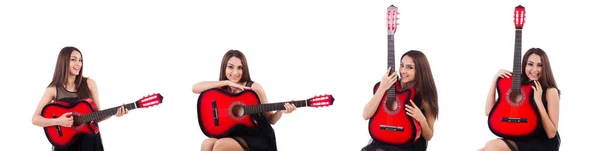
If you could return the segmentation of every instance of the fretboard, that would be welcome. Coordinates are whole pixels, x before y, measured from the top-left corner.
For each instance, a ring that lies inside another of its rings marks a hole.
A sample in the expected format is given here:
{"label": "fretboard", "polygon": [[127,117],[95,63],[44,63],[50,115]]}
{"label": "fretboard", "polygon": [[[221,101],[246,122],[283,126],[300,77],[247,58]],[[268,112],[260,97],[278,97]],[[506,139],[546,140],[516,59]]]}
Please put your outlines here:
{"label": "fretboard", "polygon": [[514,53],[513,68],[512,87],[512,92],[516,92],[518,93],[520,92],[521,78],[521,52],[522,46],[521,48],[522,36],[522,29],[516,29],[515,38],[515,46]]}
{"label": "fretboard", "polygon": [[[387,67],[391,67],[389,75],[392,75],[395,71],[395,47],[394,43],[395,43],[393,34],[388,34],[388,54],[387,52],[388,58],[387,63]],[[388,100],[394,100],[395,98],[395,85],[394,85],[388,89],[387,92],[387,96],[386,96]]]}
{"label": "fretboard", "polygon": [[[94,112],[87,114],[79,116],[77,121],[81,121],[78,123],[85,123],[96,120],[111,116],[116,114],[118,109],[122,106],[118,106],[116,107]],[[131,110],[136,109],[135,102],[133,103],[125,104],[124,106],[127,110]]]}
{"label": "fretboard", "polygon": [[307,106],[308,100],[298,100],[300,101],[282,102],[278,103],[262,104],[257,105],[245,106],[243,107],[245,115],[252,114],[262,113],[272,111],[279,110],[283,110],[285,109],[284,104],[287,103],[293,104],[298,108]]}

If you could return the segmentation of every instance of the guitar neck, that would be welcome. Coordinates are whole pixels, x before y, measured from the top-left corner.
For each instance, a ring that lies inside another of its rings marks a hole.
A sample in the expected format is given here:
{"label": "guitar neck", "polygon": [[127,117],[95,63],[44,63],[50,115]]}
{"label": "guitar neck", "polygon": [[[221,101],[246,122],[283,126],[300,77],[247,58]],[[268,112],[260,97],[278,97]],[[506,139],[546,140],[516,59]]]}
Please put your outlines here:
{"label": "guitar neck", "polygon": [[[78,123],[84,123],[97,120],[100,119],[114,115],[118,112],[116,111],[122,106],[118,106],[116,107],[94,112],[88,114],[82,115],[78,117],[80,122]],[[127,104],[124,105],[124,107],[128,110],[132,110],[137,108],[135,104],[135,102]]]}
{"label": "guitar neck", "polygon": [[[388,67],[391,67],[389,75],[392,75],[395,71],[395,46],[394,35],[392,34],[388,34],[388,54],[387,52],[388,58],[387,63]],[[395,85],[394,85],[388,89],[387,92],[387,96],[388,100],[393,100],[395,97]]]}
{"label": "guitar neck", "polygon": [[522,46],[521,48],[522,40],[522,29],[516,29],[515,38],[515,46],[514,53],[513,68],[512,87],[512,91],[515,92],[520,92],[521,78],[521,52]]}
{"label": "guitar neck", "polygon": [[308,101],[310,100],[298,100],[300,101],[282,102],[278,103],[262,104],[257,105],[245,106],[243,107],[245,115],[261,113],[278,110],[283,110],[285,109],[284,104],[287,103],[294,104],[297,108],[302,107],[308,106]]}

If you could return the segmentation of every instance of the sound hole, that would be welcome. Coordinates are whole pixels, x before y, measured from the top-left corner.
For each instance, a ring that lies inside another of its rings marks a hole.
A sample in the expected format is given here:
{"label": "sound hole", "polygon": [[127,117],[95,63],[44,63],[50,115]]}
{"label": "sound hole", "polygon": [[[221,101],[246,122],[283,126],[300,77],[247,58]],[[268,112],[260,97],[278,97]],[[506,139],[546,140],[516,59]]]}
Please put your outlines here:
{"label": "sound hole", "polygon": [[232,112],[234,116],[239,117],[243,116],[244,110],[244,108],[242,106],[238,105],[237,105],[233,107]]}
{"label": "sound hole", "polygon": [[231,118],[235,120],[241,120],[245,118],[244,112],[244,108],[242,107],[246,106],[245,104],[239,101],[235,101],[230,105],[228,109],[229,113],[228,113]]}
{"label": "sound hole", "polygon": [[82,124],[82,120],[81,120],[80,116],[73,116],[73,126],[78,126]]}
{"label": "sound hole", "polygon": [[509,89],[506,94],[506,96],[505,96],[508,103],[512,106],[519,106],[523,104],[525,98],[523,93],[524,93],[522,89],[518,92],[515,92],[511,90],[513,89]]}
{"label": "sound hole", "polygon": [[72,127],[76,127],[81,125],[82,123],[83,125],[82,120],[80,116],[82,114],[78,112],[72,112],[71,118],[72,117],[73,119],[73,123]]}
{"label": "sound hole", "polygon": [[387,102],[386,100],[386,105],[387,109],[393,111],[397,109],[398,108],[398,104],[395,98],[388,98]]}
{"label": "sound hole", "polygon": [[511,95],[511,101],[515,103],[517,103],[521,101],[521,97],[522,97],[521,93],[517,92],[511,92],[510,97]]}

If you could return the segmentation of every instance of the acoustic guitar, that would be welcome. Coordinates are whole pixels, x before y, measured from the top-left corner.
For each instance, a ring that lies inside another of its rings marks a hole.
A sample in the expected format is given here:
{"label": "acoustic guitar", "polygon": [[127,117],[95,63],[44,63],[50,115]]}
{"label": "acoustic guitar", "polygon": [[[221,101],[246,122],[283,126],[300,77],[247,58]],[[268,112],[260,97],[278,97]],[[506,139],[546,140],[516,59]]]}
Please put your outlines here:
{"label": "acoustic guitar", "polygon": [[261,104],[259,97],[255,91],[251,90],[245,90],[237,94],[233,94],[219,88],[214,88],[203,91],[200,95],[198,99],[197,113],[199,125],[202,131],[207,137],[216,138],[231,137],[231,133],[238,128],[256,128],[257,124],[253,120],[250,115],[272,111],[285,109],[284,104],[287,103],[294,104],[297,108],[304,107],[323,107],[333,105],[334,99],[332,95],[321,95],[302,100],[275,103]]}
{"label": "acoustic guitar", "polygon": [[[66,127],[58,125],[52,126],[44,127],[45,134],[52,145],[58,148],[64,148],[69,146],[83,135],[95,135],[100,131],[96,122],[96,120],[115,115],[121,106],[119,106],[99,111],[98,108],[92,99],[88,98],[84,98],[77,102],[78,103],[71,104],[64,101],[58,100],[46,105],[41,111],[41,115],[46,118],[57,118],[63,115],[63,114],[71,112],[71,116],[73,119],[73,125],[70,127]],[[162,103],[163,97],[160,93],[157,93],[145,96],[134,102],[124,105],[125,109],[132,110],[139,108],[146,108],[157,105]]]}
{"label": "acoustic guitar", "polygon": [[[409,104],[410,106],[410,100],[413,100],[416,92],[414,88],[402,88],[398,82],[394,84],[394,85],[387,89],[376,111],[369,121],[369,132],[372,139],[381,142],[394,145],[405,146],[411,145],[419,139],[421,135],[421,128],[420,123],[413,118],[406,114],[406,111],[404,105]],[[395,72],[395,58],[394,37],[397,27],[397,7],[391,5],[387,10],[388,51],[387,64],[389,68],[391,66],[390,75]],[[375,84],[373,93],[375,93],[379,87],[380,82]]]}
{"label": "acoustic guitar", "polygon": [[533,99],[533,82],[522,83],[522,76],[521,57],[522,30],[525,22],[525,8],[520,5],[515,8],[514,14],[515,36],[515,42],[513,64],[513,73],[511,77],[507,78],[500,77],[497,81],[496,87],[498,96],[495,103],[488,116],[488,126],[492,133],[500,137],[512,139],[520,139],[534,136],[539,130],[541,126],[540,117],[535,101]]}

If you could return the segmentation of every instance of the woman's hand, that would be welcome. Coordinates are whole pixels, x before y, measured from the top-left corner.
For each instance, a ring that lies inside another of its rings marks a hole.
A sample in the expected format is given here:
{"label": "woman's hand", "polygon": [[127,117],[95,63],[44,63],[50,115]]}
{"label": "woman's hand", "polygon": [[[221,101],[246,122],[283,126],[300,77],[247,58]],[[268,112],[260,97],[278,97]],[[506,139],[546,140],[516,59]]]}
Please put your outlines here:
{"label": "woman's hand", "polygon": [[73,121],[72,112],[70,112],[63,114],[63,115],[56,119],[57,123],[57,125],[59,125],[65,127],[71,127],[73,125]]}
{"label": "woman's hand", "polygon": [[540,83],[538,83],[540,82],[536,80],[534,81],[535,85],[536,86],[532,86],[532,88],[534,92],[534,100],[537,104],[541,104],[542,103],[542,99],[543,89]]}
{"label": "woman's hand", "polygon": [[284,104],[285,110],[283,110],[283,114],[284,113],[288,114],[292,112],[296,109],[296,106],[294,104],[286,103]]}
{"label": "woman's hand", "polygon": [[235,92],[242,91],[248,89],[252,89],[249,87],[247,87],[239,84],[235,82],[229,81],[228,82],[228,86]]}
{"label": "woman's hand", "polygon": [[115,116],[120,117],[126,114],[128,114],[128,110],[123,106],[122,106],[117,110],[117,114],[116,112]]}
{"label": "woman's hand", "polygon": [[389,74],[391,67],[388,67],[388,70],[387,70],[385,75],[382,77],[381,82],[379,87],[380,89],[382,88],[385,89],[383,90],[388,89],[396,83],[398,74],[395,72],[391,75],[389,75]]}
{"label": "woman's hand", "polygon": [[420,123],[426,122],[426,118],[425,117],[419,108],[415,104],[412,100],[410,100],[411,104],[412,105],[407,104],[405,105],[407,113],[407,114],[415,119]]}
{"label": "woman's hand", "polygon": [[512,72],[508,71],[509,70],[500,69],[496,75],[494,77],[494,81],[501,77],[504,78],[510,78],[508,77],[512,76]]}

